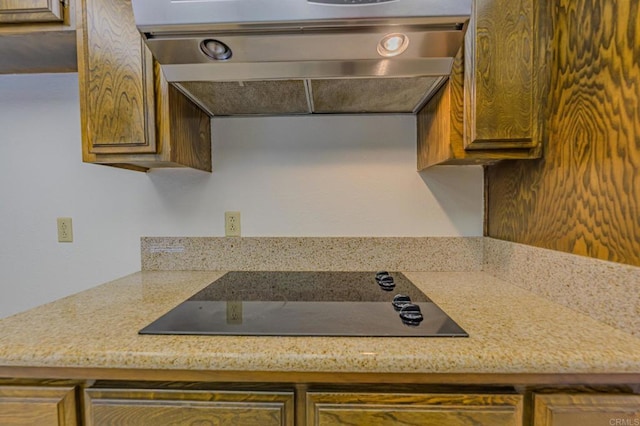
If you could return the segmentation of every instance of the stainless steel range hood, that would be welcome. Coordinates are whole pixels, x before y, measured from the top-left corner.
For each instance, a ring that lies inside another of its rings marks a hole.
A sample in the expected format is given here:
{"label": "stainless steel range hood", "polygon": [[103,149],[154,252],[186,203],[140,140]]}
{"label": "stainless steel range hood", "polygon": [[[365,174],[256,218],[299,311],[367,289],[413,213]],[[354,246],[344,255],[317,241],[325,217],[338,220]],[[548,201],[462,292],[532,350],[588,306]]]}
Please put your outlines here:
{"label": "stainless steel range hood", "polygon": [[161,65],[167,79],[212,115],[276,115],[322,113],[416,113],[445,80],[451,71],[453,58],[462,44],[465,27],[471,13],[472,0],[132,0],[137,25],[154,56]]}

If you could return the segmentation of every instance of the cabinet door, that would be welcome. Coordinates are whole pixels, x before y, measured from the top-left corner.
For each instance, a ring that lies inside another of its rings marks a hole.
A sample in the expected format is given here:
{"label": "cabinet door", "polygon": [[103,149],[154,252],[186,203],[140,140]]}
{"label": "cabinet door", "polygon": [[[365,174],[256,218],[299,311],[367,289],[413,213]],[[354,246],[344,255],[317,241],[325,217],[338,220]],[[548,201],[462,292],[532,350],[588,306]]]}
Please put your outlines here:
{"label": "cabinet door", "polygon": [[541,395],[534,396],[534,426],[599,426],[603,425],[618,426],[635,426],[640,425],[640,395],[581,394],[557,394]]}
{"label": "cabinet door", "polygon": [[169,426],[203,424],[257,426],[266,426],[293,425],[293,392],[232,392],[156,390],[89,389],[85,393],[86,426],[97,425],[125,424],[129,426]]}
{"label": "cabinet door", "polygon": [[476,0],[465,39],[464,102],[464,140],[466,149],[494,149],[534,147],[537,143],[536,110],[534,103],[534,95],[536,72],[535,44],[538,40],[534,32],[534,0]]}
{"label": "cabinet door", "polygon": [[472,424],[478,426],[511,426],[522,425],[522,399],[521,395],[435,394],[386,394],[364,393],[323,393],[309,392],[307,396],[307,424],[317,426],[346,425],[389,426],[397,425],[436,426],[460,426]]}
{"label": "cabinet door", "polygon": [[74,387],[42,387],[20,386],[0,386],[0,425],[7,426],[29,425],[48,426],[73,426],[77,424],[75,396]]}
{"label": "cabinet door", "polygon": [[151,54],[144,45],[135,25],[130,0],[82,0],[82,24],[78,34],[78,65],[82,112],[83,140],[85,157],[100,154],[156,153],[155,127],[153,66]]}
{"label": "cabinet door", "polygon": [[157,167],[190,167],[211,172],[211,133],[209,117],[174,87],[165,80],[159,67],[154,61],[136,28],[130,0],[80,0],[82,5],[78,35],[78,74],[80,95],[83,161],[143,171]]}
{"label": "cabinet door", "polygon": [[0,2],[0,23],[15,23],[38,22],[61,22],[64,18],[62,3],[60,0],[4,0]]}
{"label": "cabinet door", "polygon": [[449,80],[429,101],[417,115],[418,171],[437,164],[487,164],[506,159],[535,159],[542,155],[541,136],[545,125],[544,114],[550,84],[549,51],[552,3],[529,0],[476,0],[463,47],[456,57]]}
{"label": "cabinet door", "polygon": [[[76,22],[75,18],[76,6],[75,0],[65,0],[64,4],[57,2],[50,3],[40,0],[0,0],[0,74],[31,73],[77,72],[76,37]],[[50,14],[49,10],[55,12],[55,17],[46,17]],[[41,8],[44,12],[35,12]],[[41,14],[44,18],[37,18]]]}

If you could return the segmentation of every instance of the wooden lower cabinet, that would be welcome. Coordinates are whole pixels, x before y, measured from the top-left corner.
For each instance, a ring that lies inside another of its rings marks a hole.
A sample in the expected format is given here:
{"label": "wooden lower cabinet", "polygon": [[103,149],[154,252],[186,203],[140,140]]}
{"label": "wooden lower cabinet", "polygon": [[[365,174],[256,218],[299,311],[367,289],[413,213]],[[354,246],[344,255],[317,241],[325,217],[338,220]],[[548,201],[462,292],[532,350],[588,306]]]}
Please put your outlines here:
{"label": "wooden lower cabinet", "polygon": [[74,387],[23,386],[0,386],[0,425],[5,426],[32,425],[43,426],[74,426],[78,424],[75,391]]}
{"label": "wooden lower cabinet", "polygon": [[386,426],[399,425],[434,426],[462,426],[466,425],[485,426],[517,426],[522,424],[523,396],[512,394],[419,394],[345,393],[323,393],[309,392],[306,397],[307,425],[319,426],[346,425]]}
{"label": "wooden lower cabinet", "polygon": [[103,426],[116,425],[139,426],[212,426],[216,425],[267,426],[331,426],[335,425],[370,426],[524,426],[640,426],[640,386],[608,387],[583,391],[554,388],[542,390],[538,388],[488,387],[425,387],[417,385],[374,385],[370,387],[339,385],[310,386],[306,384],[153,382],[105,381],[28,381],[17,379],[0,379],[0,426],[36,425],[41,426]]}
{"label": "wooden lower cabinet", "polygon": [[156,390],[114,389],[86,389],[85,394],[85,424],[89,426],[96,425],[158,426],[197,425],[207,426],[220,425],[265,426],[292,426],[294,422],[294,392],[190,391],[160,389]]}
{"label": "wooden lower cabinet", "polygon": [[534,396],[534,426],[640,426],[640,395],[583,394],[546,394]]}

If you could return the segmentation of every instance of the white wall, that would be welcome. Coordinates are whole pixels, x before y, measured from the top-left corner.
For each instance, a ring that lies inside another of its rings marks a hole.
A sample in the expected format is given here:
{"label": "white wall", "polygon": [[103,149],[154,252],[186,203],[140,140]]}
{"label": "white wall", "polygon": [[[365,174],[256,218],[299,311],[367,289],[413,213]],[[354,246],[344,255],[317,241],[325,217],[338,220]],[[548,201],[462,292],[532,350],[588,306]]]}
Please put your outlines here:
{"label": "white wall", "polygon": [[[190,170],[155,170],[147,174],[82,163],[77,80],[77,74],[0,76],[0,318],[140,269],[139,240],[141,236],[223,236],[224,210],[241,210],[243,236],[482,236],[483,206],[482,168],[478,167],[438,167],[418,174],[415,170],[415,127],[414,116],[223,118],[213,120],[213,174]],[[57,243],[56,217],[72,216],[75,243]]]}

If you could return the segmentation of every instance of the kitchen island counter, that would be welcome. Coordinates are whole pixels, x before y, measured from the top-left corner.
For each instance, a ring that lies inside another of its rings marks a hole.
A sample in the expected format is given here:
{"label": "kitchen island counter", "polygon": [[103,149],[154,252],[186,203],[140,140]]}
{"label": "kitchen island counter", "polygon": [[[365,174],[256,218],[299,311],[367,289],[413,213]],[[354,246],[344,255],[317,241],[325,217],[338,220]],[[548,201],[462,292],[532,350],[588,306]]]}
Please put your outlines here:
{"label": "kitchen island counter", "polygon": [[425,380],[425,376],[458,375],[493,375],[493,382],[501,382],[500,375],[565,375],[591,376],[598,375],[621,375],[633,382],[640,382],[640,339],[482,272],[404,272],[412,281],[469,333],[469,338],[284,337],[252,336],[168,336],[138,335],[139,330],[222,275],[215,271],[183,271],[161,272],[143,271],[7,318],[0,320],[0,377],[72,378],[149,378],[148,374],[137,376],[135,371],[155,371],[162,380],[193,380],[197,373],[209,373],[208,378],[247,380],[248,376],[263,377],[263,381],[292,380],[293,375],[302,375],[299,380],[312,381],[315,374],[333,374],[347,382],[360,374],[394,377],[394,373],[406,373],[400,381]]}

